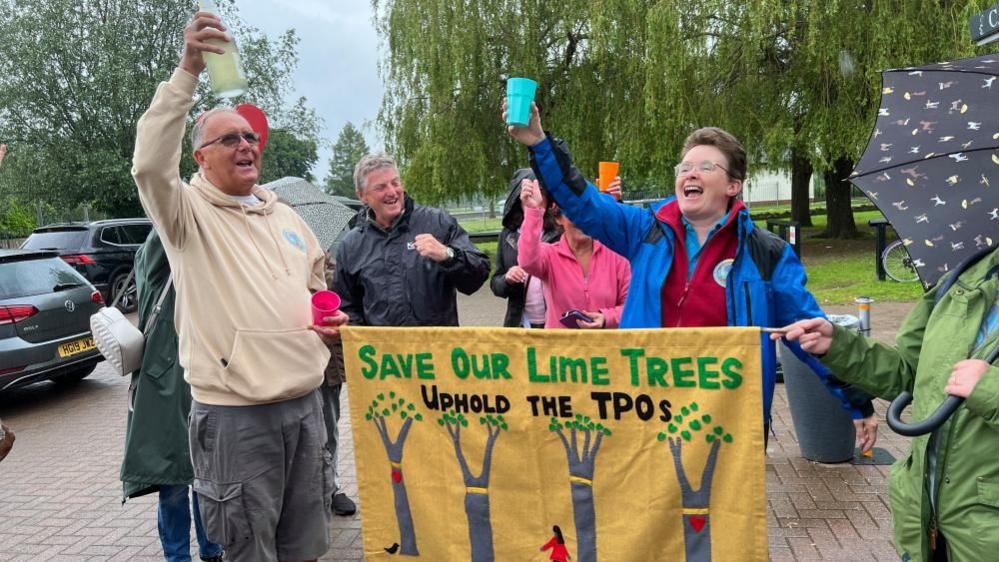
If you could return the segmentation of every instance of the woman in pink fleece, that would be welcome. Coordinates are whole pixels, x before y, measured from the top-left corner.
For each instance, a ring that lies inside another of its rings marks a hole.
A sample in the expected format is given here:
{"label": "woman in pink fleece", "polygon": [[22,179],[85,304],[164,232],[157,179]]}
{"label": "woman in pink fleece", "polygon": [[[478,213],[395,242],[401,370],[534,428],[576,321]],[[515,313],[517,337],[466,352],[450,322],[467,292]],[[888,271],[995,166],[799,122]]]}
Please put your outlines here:
{"label": "woman in pink fleece", "polygon": [[546,328],[564,328],[560,320],[563,314],[570,310],[579,310],[591,318],[594,322],[576,321],[580,328],[617,328],[631,278],[629,263],[622,257],[577,229],[569,219],[556,211],[556,220],[566,231],[556,243],[542,243],[540,239],[544,213],[544,200],[538,180],[523,180],[521,198],[525,214],[518,243],[518,263],[528,273],[542,280],[546,306]]}

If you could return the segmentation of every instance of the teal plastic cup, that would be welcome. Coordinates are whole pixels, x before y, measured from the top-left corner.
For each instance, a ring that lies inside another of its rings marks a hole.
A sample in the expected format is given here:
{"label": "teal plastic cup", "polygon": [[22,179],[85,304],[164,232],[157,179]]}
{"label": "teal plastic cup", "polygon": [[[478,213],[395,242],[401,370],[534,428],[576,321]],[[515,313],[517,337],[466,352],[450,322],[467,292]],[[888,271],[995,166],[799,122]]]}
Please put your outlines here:
{"label": "teal plastic cup", "polygon": [[528,125],[530,120],[531,105],[534,99],[537,88],[537,82],[527,78],[509,78],[507,81],[507,99],[508,103],[507,112],[507,125],[523,127]]}

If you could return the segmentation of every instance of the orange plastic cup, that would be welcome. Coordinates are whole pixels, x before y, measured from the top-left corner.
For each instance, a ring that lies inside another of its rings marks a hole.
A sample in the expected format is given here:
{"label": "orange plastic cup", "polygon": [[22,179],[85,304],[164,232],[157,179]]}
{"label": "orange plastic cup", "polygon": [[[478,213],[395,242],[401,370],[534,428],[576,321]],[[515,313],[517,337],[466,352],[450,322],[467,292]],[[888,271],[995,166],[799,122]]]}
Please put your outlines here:
{"label": "orange plastic cup", "polygon": [[617,162],[600,161],[599,165],[598,188],[602,191],[606,191],[617,175],[618,177],[619,168],[620,164]]}

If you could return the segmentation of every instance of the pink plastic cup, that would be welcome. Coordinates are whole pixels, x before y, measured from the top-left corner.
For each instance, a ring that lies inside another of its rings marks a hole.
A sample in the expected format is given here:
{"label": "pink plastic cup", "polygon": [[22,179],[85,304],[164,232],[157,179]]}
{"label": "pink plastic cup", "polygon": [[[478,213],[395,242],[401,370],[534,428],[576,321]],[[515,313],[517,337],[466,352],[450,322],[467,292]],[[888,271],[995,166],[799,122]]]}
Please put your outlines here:
{"label": "pink plastic cup", "polygon": [[338,310],[341,303],[341,298],[334,292],[326,290],[322,290],[313,294],[311,300],[313,323],[318,326],[326,325],[324,318],[328,316],[333,316]]}

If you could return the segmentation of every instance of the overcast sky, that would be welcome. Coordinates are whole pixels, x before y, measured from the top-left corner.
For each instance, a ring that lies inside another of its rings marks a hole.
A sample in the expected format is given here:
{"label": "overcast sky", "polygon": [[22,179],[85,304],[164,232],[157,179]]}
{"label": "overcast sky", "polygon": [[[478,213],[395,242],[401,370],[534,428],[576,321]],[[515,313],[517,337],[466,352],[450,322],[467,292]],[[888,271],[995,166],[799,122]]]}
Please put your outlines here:
{"label": "overcast sky", "polygon": [[[346,122],[350,121],[362,130],[372,150],[382,148],[383,142],[376,134],[374,123],[383,95],[383,85],[377,70],[379,57],[377,37],[371,20],[372,12],[370,0],[236,0],[241,16],[245,22],[260,29],[273,38],[290,28],[295,28],[300,41],[298,50],[300,61],[295,77],[295,96],[304,96],[324,121],[323,136],[332,142]],[[321,182],[328,170],[329,147],[322,147],[319,153],[319,160],[312,173]]]}

